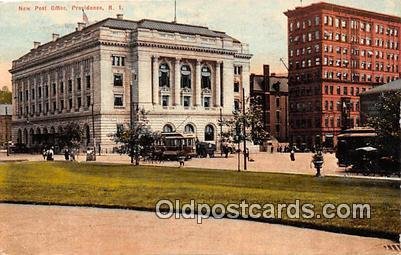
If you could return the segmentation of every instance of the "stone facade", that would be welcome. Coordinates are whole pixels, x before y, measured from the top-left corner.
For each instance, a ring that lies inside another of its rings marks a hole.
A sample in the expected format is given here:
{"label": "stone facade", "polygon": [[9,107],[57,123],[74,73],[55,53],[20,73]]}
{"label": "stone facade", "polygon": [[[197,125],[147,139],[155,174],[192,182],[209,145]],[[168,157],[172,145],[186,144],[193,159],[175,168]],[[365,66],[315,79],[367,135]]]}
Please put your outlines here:
{"label": "stone facade", "polygon": [[[38,145],[32,138],[35,134],[52,133],[60,133],[69,121],[78,121],[85,130],[84,146],[93,144],[92,123],[92,109],[93,111],[96,144],[100,144],[103,151],[111,151],[115,145],[108,136],[116,131],[118,126],[130,124],[130,114],[134,115],[135,109],[143,109],[148,113],[147,117],[152,128],[157,131],[194,132],[200,141],[209,140],[215,143],[218,138],[217,125],[221,108],[224,117],[232,114],[234,101],[241,98],[242,86],[249,95],[249,64],[251,56],[246,45],[222,32],[214,31],[204,27],[168,22],[148,20],[133,21],[124,20],[120,14],[117,19],[109,18],[88,26],[79,23],[76,31],[63,37],[53,34],[53,41],[42,45],[37,42],[29,53],[14,61],[11,69],[13,88],[13,139],[31,146]],[[240,84],[241,90],[234,90],[234,83]]]}

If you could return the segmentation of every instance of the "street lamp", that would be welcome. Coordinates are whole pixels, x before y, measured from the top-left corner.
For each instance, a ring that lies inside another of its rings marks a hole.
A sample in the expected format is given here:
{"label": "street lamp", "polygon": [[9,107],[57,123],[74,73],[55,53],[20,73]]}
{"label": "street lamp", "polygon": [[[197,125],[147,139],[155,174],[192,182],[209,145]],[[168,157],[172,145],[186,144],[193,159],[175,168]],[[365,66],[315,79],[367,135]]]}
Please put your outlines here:
{"label": "street lamp", "polygon": [[94,157],[93,155],[93,160],[96,161],[96,140],[95,133],[94,116],[94,104],[92,101],[91,106],[92,122],[92,131],[93,147],[94,147],[93,149]]}

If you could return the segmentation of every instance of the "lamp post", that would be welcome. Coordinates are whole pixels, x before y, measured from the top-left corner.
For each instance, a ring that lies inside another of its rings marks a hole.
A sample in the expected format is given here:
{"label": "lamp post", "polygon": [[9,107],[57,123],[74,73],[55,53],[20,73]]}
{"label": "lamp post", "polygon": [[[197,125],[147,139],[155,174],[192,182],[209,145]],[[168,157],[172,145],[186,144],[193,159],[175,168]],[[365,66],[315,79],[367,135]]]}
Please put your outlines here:
{"label": "lamp post", "polygon": [[93,155],[93,160],[96,161],[96,140],[95,133],[94,116],[94,104],[92,101],[91,106],[92,122],[92,131],[93,147],[94,147],[93,149],[94,157]]}
{"label": "lamp post", "polygon": [[247,170],[247,160],[246,143],[246,127],[245,110],[245,90],[243,87],[242,92],[242,106],[243,114],[242,112],[243,118],[243,147],[244,165],[244,170]]}
{"label": "lamp post", "polygon": [[223,152],[223,141],[222,132],[223,134],[222,127],[223,125],[222,120],[223,122],[222,117],[222,109],[221,106],[219,110],[220,118],[220,124],[219,122],[220,126],[220,154],[222,158]]}

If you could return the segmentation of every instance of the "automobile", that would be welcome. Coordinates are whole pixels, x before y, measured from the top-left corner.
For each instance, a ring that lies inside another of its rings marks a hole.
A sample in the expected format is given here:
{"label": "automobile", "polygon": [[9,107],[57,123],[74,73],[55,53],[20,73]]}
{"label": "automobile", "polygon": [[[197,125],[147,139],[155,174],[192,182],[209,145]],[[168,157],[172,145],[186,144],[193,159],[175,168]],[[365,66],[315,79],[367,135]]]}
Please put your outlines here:
{"label": "automobile", "polygon": [[198,142],[196,146],[196,151],[198,156],[206,158],[208,154],[210,158],[213,158],[216,150],[216,145],[211,143],[205,142]]}

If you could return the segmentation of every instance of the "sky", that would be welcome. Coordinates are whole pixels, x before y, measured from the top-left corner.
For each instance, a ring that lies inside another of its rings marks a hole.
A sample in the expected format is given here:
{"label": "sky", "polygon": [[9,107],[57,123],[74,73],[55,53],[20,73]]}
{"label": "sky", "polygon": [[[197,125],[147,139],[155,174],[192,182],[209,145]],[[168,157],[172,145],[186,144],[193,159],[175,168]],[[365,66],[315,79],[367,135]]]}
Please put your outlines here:
{"label": "sky", "polygon": [[[90,10],[86,11],[90,23],[110,17],[114,17],[119,13],[124,14],[124,19],[138,20],[146,18],[172,22],[174,18],[174,0],[142,0],[120,1],[95,1],[91,0],[81,1],[0,1],[0,87],[7,86],[11,87],[11,76],[8,71],[11,67],[11,61],[29,52],[33,45],[33,41],[39,41],[43,44],[51,40],[52,33],[58,33],[62,36],[74,31],[77,23],[82,21],[82,11],[73,6],[102,6],[104,10]],[[223,31],[244,43],[249,44],[250,52],[253,56],[251,60],[251,72],[258,74],[262,73],[262,64],[269,64],[271,72],[285,73],[286,69],[280,61],[280,57],[287,61],[287,20],[283,12],[301,5],[301,0],[177,0],[177,22],[205,26],[215,30]],[[401,17],[401,0],[325,0],[327,2]],[[303,7],[322,0],[302,0]],[[52,6],[66,7],[66,10],[51,10]],[[20,7],[28,7],[31,9],[22,11]],[[46,10],[39,8],[46,5]],[[113,9],[109,10],[110,5]]]}

